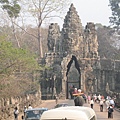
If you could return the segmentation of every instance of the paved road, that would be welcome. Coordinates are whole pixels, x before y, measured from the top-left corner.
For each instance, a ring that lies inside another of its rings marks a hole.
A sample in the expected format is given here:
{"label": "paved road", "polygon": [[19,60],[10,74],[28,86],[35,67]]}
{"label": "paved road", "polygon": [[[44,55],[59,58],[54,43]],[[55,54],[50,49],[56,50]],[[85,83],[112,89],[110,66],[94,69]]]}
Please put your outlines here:
{"label": "paved road", "polygon": [[[102,112],[100,112],[99,104],[95,103],[94,106],[93,110],[94,109],[95,110],[97,117],[98,120],[107,120],[108,118],[107,117],[107,113],[105,105],[104,107],[104,111]],[[56,105],[55,100],[45,100],[47,101],[43,101],[43,103],[38,107],[47,107],[49,109],[55,108],[53,107]],[[112,120],[120,120],[120,112],[119,112],[115,110],[114,109],[113,118]],[[58,103],[68,103],[70,105],[74,105],[74,101],[72,100],[67,99],[65,100],[59,100]],[[86,103],[87,104],[83,104],[85,105],[83,106],[90,107],[90,105]]]}

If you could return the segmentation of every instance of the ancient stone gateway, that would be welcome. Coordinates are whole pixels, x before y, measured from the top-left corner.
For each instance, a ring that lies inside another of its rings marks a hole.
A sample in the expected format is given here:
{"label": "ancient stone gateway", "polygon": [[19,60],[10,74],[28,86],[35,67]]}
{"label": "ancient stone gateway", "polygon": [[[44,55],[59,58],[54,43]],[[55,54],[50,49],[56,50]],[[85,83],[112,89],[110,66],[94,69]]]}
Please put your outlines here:
{"label": "ancient stone gateway", "polygon": [[101,59],[98,54],[98,44],[97,35],[94,23],[88,22],[84,29],[83,29],[81,21],[73,4],[72,3],[65,17],[63,27],[61,31],[57,23],[51,23],[49,27],[48,34],[48,49],[49,51],[44,59],[45,60],[45,64],[51,68],[50,70],[46,70],[44,78],[45,77],[49,83],[43,91],[52,91],[50,92],[53,96],[57,94],[62,97],[64,98],[68,98],[69,96],[69,86],[73,85],[78,88],[81,88],[84,92],[89,93],[105,92],[106,90],[106,85],[108,89],[108,85],[111,90],[114,90],[115,88],[116,79],[120,78],[120,61]]}

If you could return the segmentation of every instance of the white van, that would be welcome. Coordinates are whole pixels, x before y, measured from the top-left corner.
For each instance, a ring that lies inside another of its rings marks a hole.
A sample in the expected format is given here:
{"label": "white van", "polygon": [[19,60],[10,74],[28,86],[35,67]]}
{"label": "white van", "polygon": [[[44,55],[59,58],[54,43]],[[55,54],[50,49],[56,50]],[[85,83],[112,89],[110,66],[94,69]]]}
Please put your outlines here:
{"label": "white van", "polygon": [[77,106],[68,106],[66,107],[62,107],[54,109],[49,110],[44,112],[41,117],[40,120],[97,120],[96,115],[94,111],[94,110],[89,107]]}

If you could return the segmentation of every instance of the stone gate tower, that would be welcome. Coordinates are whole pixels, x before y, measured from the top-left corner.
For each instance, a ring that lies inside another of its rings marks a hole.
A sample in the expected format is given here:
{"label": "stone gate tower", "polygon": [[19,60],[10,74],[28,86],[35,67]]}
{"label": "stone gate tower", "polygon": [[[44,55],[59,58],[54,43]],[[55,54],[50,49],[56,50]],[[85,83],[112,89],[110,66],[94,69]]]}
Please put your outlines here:
{"label": "stone gate tower", "polygon": [[53,85],[48,86],[48,88],[52,88],[54,89],[52,93],[56,94],[56,93],[64,97],[68,97],[69,85],[74,85],[79,88],[83,90],[84,92],[89,93],[97,92],[101,90],[101,78],[104,79],[103,81],[104,87],[107,83],[107,80],[105,80],[105,77],[103,74],[104,68],[101,70],[101,66],[104,60],[101,60],[98,54],[98,44],[97,35],[94,23],[90,22],[88,22],[84,29],[81,22],[81,21],[73,4],[72,3],[65,17],[63,27],[61,31],[57,23],[51,23],[49,27],[48,34],[48,48],[49,52],[47,53],[46,54],[45,60],[45,64],[49,66],[52,69],[46,71],[46,76],[49,80],[49,82],[51,78],[53,81]]}

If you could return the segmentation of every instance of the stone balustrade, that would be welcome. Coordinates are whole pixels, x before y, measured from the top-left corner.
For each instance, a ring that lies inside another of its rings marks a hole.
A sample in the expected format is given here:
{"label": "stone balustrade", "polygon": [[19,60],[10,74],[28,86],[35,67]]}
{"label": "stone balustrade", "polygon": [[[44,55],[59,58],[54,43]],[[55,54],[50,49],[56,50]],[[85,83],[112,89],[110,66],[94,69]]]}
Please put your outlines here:
{"label": "stone balustrade", "polygon": [[17,105],[18,108],[20,113],[23,113],[24,107],[24,106],[28,106],[30,104],[34,107],[40,105],[42,102],[41,97],[39,93],[35,93],[37,94],[30,94],[23,96],[15,97],[7,99],[0,99],[0,120],[11,120],[13,119],[13,115],[14,109]]}

